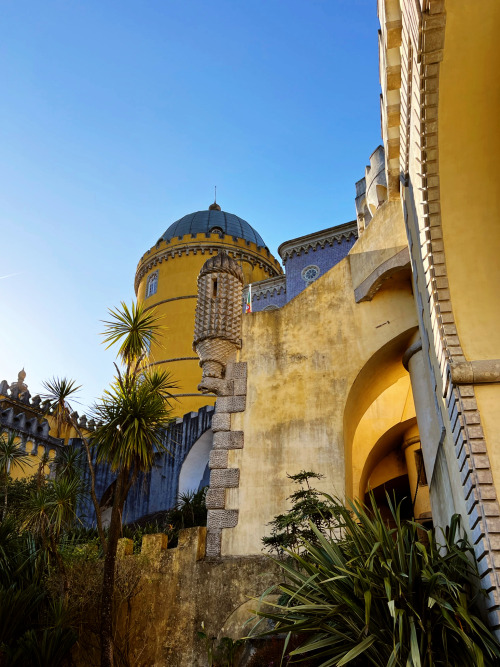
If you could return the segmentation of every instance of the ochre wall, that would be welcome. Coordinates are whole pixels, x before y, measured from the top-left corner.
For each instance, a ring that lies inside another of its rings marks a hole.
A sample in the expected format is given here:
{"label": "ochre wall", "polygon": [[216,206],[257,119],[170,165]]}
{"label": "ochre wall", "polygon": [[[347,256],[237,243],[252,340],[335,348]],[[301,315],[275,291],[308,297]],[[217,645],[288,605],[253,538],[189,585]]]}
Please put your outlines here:
{"label": "ochre wall", "polygon": [[[354,433],[345,438],[344,417],[347,399],[355,379],[367,362],[391,340],[410,336],[416,325],[415,309],[410,285],[387,281],[371,302],[355,304],[349,256],[320,278],[280,310],[255,313],[243,316],[243,345],[239,359],[248,363],[248,381],[246,411],[232,416],[232,429],[244,431],[244,448],[229,452],[229,466],[241,468],[239,488],[226,490],[226,508],[239,510],[238,526],[223,531],[222,554],[259,553],[261,537],[270,531],[266,524],[288,507],[286,499],[296,488],[285,476],[306,469],[326,475],[317,487],[342,496],[346,490],[346,478],[352,480],[352,467],[363,468],[363,462],[356,459],[357,452],[350,453]],[[394,241],[394,227],[385,214],[374,218],[367,231],[374,238],[372,246],[366,239],[364,245],[371,267],[377,247],[398,246]],[[406,373],[400,362],[405,346],[401,343],[395,353],[397,370],[388,381],[390,386]],[[352,420],[357,424],[371,402],[367,405],[351,404]],[[403,408],[408,394],[407,383],[400,391]],[[392,211],[402,225],[400,208],[394,207]],[[381,252],[380,262],[388,258]],[[367,383],[364,391],[371,391]],[[360,456],[366,458],[365,450]]]}
{"label": "ochre wall", "polygon": [[[0,395],[0,409],[4,410],[13,406],[15,414],[24,411],[27,421],[35,417],[38,421],[47,420],[49,424],[49,435],[54,438],[62,438],[66,445],[69,439],[79,437],[75,429],[67,425],[59,425],[54,417],[50,414],[43,414],[39,409],[35,410],[28,404],[19,403],[11,399],[6,396]],[[20,479],[32,476],[38,472],[41,463],[46,449],[40,445],[35,445],[33,440],[27,436],[25,450],[31,456],[23,461],[23,465],[15,464],[11,467],[9,472],[12,479]],[[48,450],[49,463],[54,460],[56,453],[56,448],[54,447]],[[44,465],[43,471],[46,476],[50,473],[49,465]],[[7,430],[0,429],[0,434],[7,438],[9,434]],[[15,439],[16,444],[22,442],[22,438],[18,436]],[[83,434],[90,435],[86,429],[82,428]]]}
{"label": "ochre wall", "polygon": [[[270,559],[263,556],[250,558],[204,559],[206,528],[191,528],[180,532],[178,547],[161,552],[145,553],[144,544],[142,554],[121,557],[117,562],[118,579],[122,578],[120,568],[129,574],[129,590],[133,588],[138,569],[142,574],[134,588],[134,592],[128,605],[118,594],[115,603],[120,605],[115,636],[118,654],[126,657],[126,664],[139,666],[204,667],[208,664],[206,642],[198,636],[204,622],[204,630],[209,638],[216,637],[215,647],[222,636],[228,636],[234,639],[248,635],[253,624],[243,625],[254,614],[250,611],[259,607],[258,597],[272,584],[279,580],[278,569]],[[85,621],[81,636],[72,656],[75,666],[82,667],[99,664],[98,636],[99,628],[98,597],[76,587],[70,593],[79,596],[78,608],[86,600]],[[98,580],[102,562],[92,563],[94,571],[90,579]],[[88,583],[80,578],[77,585],[84,586]]]}
{"label": "ochre wall", "polygon": [[[147,307],[157,305],[157,313],[164,316],[162,323],[165,328],[158,345],[153,345],[150,354],[150,362],[159,364],[171,373],[173,379],[179,386],[173,393],[179,395],[178,402],[174,404],[175,415],[182,415],[190,411],[196,411],[204,405],[213,404],[216,398],[200,394],[197,389],[202,375],[197,356],[192,348],[197,290],[197,280],[200,269],[207,259],[220,248],[224,248],[231,255],[235,252],[243,252],[252,257],[252,262],[242,259],[241,263],[246,283],[258,281],[280,273],[281,269],[279,264],[266,249],[258,247],[241,239],[236,240],[226,235],[221,238],[218,234],[204,234],[173,239],[168,243],[163,241],[146,253],[139,263],[138,271],[154,259],[164,255],[167,249],[174,254],[152,266],[136,285],[138,301],[146,301]],[[145,299],[146,287],[148,276],[158,270],[158,286],[155,294]],[[187,246],[190,253],[175,254]]]}
{"label": "ochre wall", "polygon": [[[500,23],[500,3],[496,0],[473,2],[466,0],[455,0],[446,3],[445,49],[439,77],[439,164],[442,226],[447,275],[454,316],[460,342],[466,360],[500,359],[500,260],[500,224],[498,220],[500,204],[500,189],[498,185],[498,156],[500,152],[500,80],[498,73],[500,62],[500,43],[497,36]],[[499,384],[475,388],[477,400],[496,486],[500,491],[500,388]]]}

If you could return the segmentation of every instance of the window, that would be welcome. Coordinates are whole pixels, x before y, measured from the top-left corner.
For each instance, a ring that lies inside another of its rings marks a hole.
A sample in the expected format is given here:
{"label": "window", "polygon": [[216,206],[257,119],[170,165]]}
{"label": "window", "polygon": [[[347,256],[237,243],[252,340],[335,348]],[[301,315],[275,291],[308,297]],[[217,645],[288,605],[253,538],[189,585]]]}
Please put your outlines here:
{"label": "window", "polygon": [[422,450],[419,449],[414,452],[415,456],[415,462],[417,471],[418,481],[419,486],[428,486],[426,475],[423,458]]}
{"label": "window", "polygon": [[156,271],[150,275],[147,280],[146,293],[146,298],[147,298],[153,295],[157,292],[158,278],[158,271]]}
{"label": "window", "polygon": [[217,226],[215,226],[210,229],[210,233],[216,233],[220,235],[223,235],[224,233],[223,229]]}
{"label": "window", "polygon": [[320,273],[319,267],[314,265],[305,267],[302,271],[301,274],[302,279],[306,282],[306,285],[310,285],[314,280],[316,280]]}

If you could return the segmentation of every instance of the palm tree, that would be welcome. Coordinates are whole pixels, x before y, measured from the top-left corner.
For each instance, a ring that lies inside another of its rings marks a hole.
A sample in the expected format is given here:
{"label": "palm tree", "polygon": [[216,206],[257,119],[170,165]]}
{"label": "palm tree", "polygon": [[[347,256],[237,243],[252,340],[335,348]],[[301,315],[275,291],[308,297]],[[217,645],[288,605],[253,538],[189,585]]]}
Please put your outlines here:
{"label": "palm tree", "polygon": [[121,530],[123,509],[129,491],[139,474],[149,472],[153,466],[156,452],[165,449],[163,438],[164,430],[171,420],[171,389],[176,388],[168,372],[148,369],[144,363],[151,343],[156,342],[161,326],[154,311],[146,311],[142,304],[133,304],[130,309],[122,302],[121,309],[109,310],[112,320],[106,321],[105,342],[110,346],[119,342],[118,357],[122,364],[123,372],[118,367],[115,380],[94,409],[94,417],[98,425],[94,434],[97,450],[97,462],[108,464],[117,475],[105,557],[101,609],[101,667],[113,667],[112,621],[112,609],[117,545]]}
{"label": "palm tree", "polygon": [[69,428],[73,428],[82,442],[84,447],[90,476],[90,495],[94,507],[98,532],[101,544],[104,552],[106,551],[106,539],[101,517],[100,507],[95,490],[96,483],[94,465],[92,459],[90,441],[86,438],[73,415],[73,409],[68,399],[75,396],[81,387],[76,385],[75,381],[70,379],[54,377],[50,380],[43,383],[45,391],[42,397],[46,402],[46,407],[45,412],[50,414],[56,420],[57,437],[60,437],[63,432]]}
{"label": "palm tree", "polygon": [[21,448],[21,444],[16,441],[18,436],[14,431],[7,434],[3,432],[0,436],[0,473],[3,479],[5,492],[4,499],[4,506],[2,515],[4,518],[7,511],[8,499],[8,479],[10,470],[14,465],[19,467],[23,472],[26,466],[31,466],[31,462],[29,461],[30,455]]}

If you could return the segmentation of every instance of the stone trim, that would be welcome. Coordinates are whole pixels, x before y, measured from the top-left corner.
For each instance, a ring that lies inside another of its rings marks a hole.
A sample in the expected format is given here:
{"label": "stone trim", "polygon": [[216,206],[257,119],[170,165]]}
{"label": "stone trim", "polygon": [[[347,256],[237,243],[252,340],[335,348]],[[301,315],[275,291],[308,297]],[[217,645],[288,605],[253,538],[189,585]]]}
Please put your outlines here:
{"label": "stone trim", "polygon": [[172,396],[176,398],[181,397],[196,397],[203,398],[207,396],[210,398],[215,396],[215,394],[209,393],[180,393],[176,394],[172,394]]}
{"label": "stone trim", "polygon": [[308,235],[287,241],[281,244],[277,250],[284,264],[288,259],[294,255],[298,256],[303,253],[307,255],[310,250],[315,251],[319,248],[324,249],[326,245],[333,246],[334,242],[339,244],[344,240],[348,240],[352,238],[358,239],[358,229],[357,220],[346,223]]}
{"label": "stone trim", "polygon": [[480,360],[455,363],[451,363],[450,367],[451,371],[451,379],[454,384],[467,384],[471,385],[476,384],[500,383],[500,359],[492,360]]}
{"label": "stone trim", "polygon": [[384,282],[399,272],[407,269],[411,272],[411,265],[408,247],[400,251],[377,267],[354,291],[356,303],[366,301],[370,301],[381,288]]}
{"label": "stone trim", "polygon": [[210,256],[218,254],[220,250],[225,250],[228,255],[237,261],[246,261],[254,267],[258,266],[272,277],[280,275],[282,271],[278,263],[267,250],[270,259],[265,258],[257,252],[250,249],[236,249],[235,246],[223,243],[212,242],[204,243],[198,243],[189,243],[173,246],[167,243],[164,250],[156,252],[151,258],[147,258],[148,252],[143,256],[140,261],[137,269],[134,284],[135,292],[137,294],[140,281],[151,269],[165,261],[173,260],[184,255],[188,256],[190,253],[194,255],[199,253],[202,255],[209,254]]}
{"label": "stone trim", "polygon": [[[283,274],[282,276],[277,276],[264,280],[255,282],[251,284],[252,290],[252,302],[256,300],[258,301],[262,298],[266,299],[266,298],[283,293],[286,293],[286,278]],[[244,287],[243,294],[243,303],[246,303],[249,288],[248,285]]]}
{"label": "stone trim", "polygon": [[414,343],[407,349],[403,355],[402,360],[402,365],[404,366],[405,370],[409,372],[409,362],[413,355],[422,350],[422,341],[420,337],[419,340]]}
{"label": "stone trim", "polygon": [[222,530],[235,527],[238,522],[238,509],[226,509],[226,489],[239,487],[240,469],[229,467],[229,449],[241,449],[244,444],[243,431],[231,431],[231,414],[245,410],[246,399],[247,364],[243,362],[227,363],[226,370],[224,388],[226,395],[220,395],[217,399],[212,424],[214,434],[213,445],[209,460],[210,476],[210,483],[206,498],[206,505],[208,510],[207,521],[207,532],[206,553],[207,557],[221,557]]}
{"label": "stone trim", "polygon": [[172,302],[179,300],[186,299],[197,299],[197,295],[186,295],[184,296],[173,297],[171,298],[162,300],[145,308],[144,312],[154,308],[165,303]]}
{"label": "stone trim", "polygon": [[197,357],[182,357],[178,358],[171,358],[149,363],[146,365],[149,367],[165,363],[175,362],[182,361],[195,361],[199,362],[199,358]]}

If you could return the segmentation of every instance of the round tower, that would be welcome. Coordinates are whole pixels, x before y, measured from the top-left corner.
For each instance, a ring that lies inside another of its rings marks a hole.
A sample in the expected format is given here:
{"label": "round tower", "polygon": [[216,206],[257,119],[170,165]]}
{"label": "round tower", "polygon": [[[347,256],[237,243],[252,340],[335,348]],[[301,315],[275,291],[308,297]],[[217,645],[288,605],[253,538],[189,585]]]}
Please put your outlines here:
{"label": "round tower", "polygon": [[175,414],[180,415],[197,410],[204,405],[213,404],[216,398],[201,393],[198,388],[202,375],[198,357],[194,353],[192,348],[198,287],[197,280],[202,267],[210,257],[216,257],[221,249],[241,268],[243,285],[281,275],[282,269],[279,263],[272,255],[259,234],[248,222],[233,214],[222,211],[219,205],[215,203],[206,210],[189,214],[171,224],[155,245],[143,255],[138,264],[135,279],[135,290],[138,300],[145,303],[147,308],[155,308],[158,314],[164,316],[161,323],[165,327],[156,346],[152,345],[150,352],[150,363],[158,365],[171,372],[179,387],[175,393],[179,402],[174,405]]}

